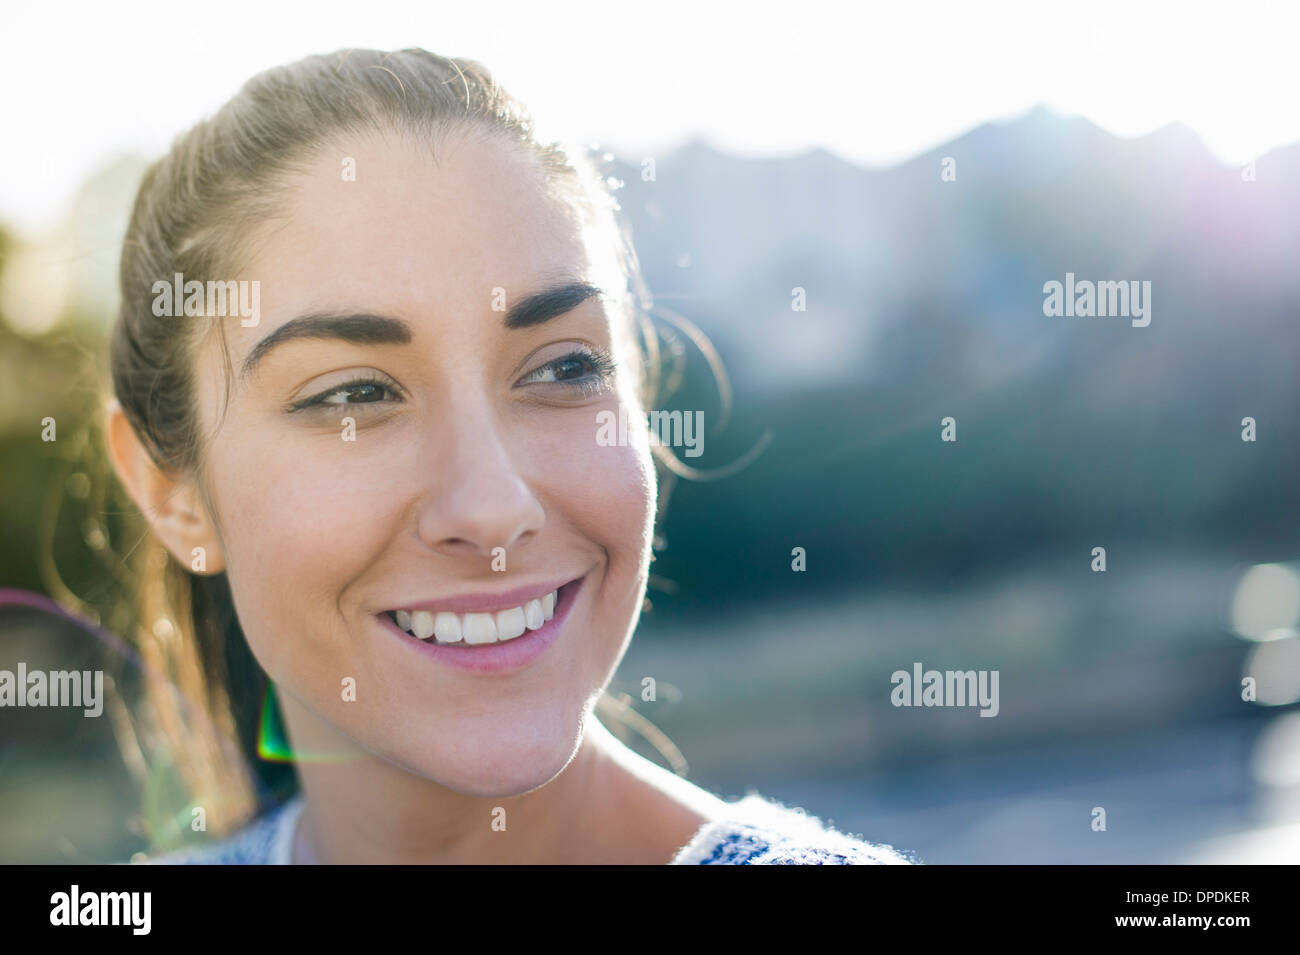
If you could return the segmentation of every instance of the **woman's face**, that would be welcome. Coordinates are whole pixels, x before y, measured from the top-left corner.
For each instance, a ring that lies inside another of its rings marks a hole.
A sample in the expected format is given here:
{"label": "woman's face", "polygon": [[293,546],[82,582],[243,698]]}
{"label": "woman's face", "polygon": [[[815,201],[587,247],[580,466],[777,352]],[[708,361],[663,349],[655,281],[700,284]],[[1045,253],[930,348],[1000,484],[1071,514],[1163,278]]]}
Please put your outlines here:
{"label": "woman's face", "polygon": [[[313,737],[369,752],[458,792],[479,796],[519,794],[549,781],[575,755],[585,714],[616,668],[638,617],[648,570],[655,487],[644,421],[625,367],[636,360],[616,333],[612,306],[578,288],[530,301],[528,297],[580,282],[610,289],[612,260],[544,189],[535,167],[509,147],[457,136],[430,148],[399,138],[342,138],[289,184],[285,214],[256,229],[241,279],[260,282],[261,318],[254,328],[223,318],[230,354],[230,391],[219,337],[208,337],[198,354],[199,411],[206,439],[202,472],[240,622],[256,657],[287,701],[313,722]],[[628,423],[624,445],[598,441],[600,411]],[[560,591],[549,622],[546,594]],[[355,178],[344,178],[345,156],[354,161]]]}

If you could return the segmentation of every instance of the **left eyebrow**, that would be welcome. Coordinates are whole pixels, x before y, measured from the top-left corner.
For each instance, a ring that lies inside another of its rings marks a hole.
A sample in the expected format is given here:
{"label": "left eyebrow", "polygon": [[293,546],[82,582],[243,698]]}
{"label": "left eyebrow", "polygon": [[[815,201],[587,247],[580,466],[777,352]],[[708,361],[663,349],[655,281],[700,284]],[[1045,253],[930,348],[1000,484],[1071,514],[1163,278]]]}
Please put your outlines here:
{"label": "left eyebrow", "polygon": [[522,298],[508,309],[504,321],[505,328],[512,330],[534,326],[565,314],[589,299],[602,296],[604,292],[601,288],[585,282],[568,282],[547,288]]}

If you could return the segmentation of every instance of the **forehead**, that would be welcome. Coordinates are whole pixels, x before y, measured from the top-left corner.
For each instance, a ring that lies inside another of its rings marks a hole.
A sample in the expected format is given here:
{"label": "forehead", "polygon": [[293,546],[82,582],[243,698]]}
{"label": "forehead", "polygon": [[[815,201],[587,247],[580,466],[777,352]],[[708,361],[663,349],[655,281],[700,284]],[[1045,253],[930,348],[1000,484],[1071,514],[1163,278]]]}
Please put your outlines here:
{"label": "forehead", "polygon": [[497,287],[512,295],[523,294],[550,275],[587,275],[590,264],[581,226],[547,187],[540,168],[516,147],[456,132],[432,142],[373,133],[338,136],[321,149],[288,182],[280,215],[253,230],[243,276],[261,284],[263,322],[252,331],[259,337],[300,313],[339,304],[414,316],[433,307],[447,314],[478,314],[488,308]]}

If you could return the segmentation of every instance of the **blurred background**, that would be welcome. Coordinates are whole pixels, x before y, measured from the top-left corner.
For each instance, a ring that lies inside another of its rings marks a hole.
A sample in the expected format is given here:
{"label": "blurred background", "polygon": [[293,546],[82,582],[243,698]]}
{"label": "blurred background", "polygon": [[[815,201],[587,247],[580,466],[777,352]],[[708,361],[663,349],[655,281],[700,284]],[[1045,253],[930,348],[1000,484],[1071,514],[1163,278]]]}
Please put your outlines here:
{"label": "blurred background", "polygon": [[[698,784],[729,797],[754,789],[931,862],[1294,862],[1300,860],[1300,420],[1300,119],[1294,12],[1275,4],[862,5],[850,13],[829,4],[477,6],[297,4],[192,5],[190,18],[143,3],[126,12],[58,3],[14,12],[0,51],[5,148],[0,198],[0,589],[0,669],[106,666],[127,693],[135,664],[117,642],[33,607],[33,595],[98,604],[115,586],[101,559],[114,522],[101,501],[107,474],[84,430],[100,402],[105,338],[117,305],[116,267],[130,203],[144,165],[260,68],[345,46],[410,47],[480,59],[559,136],[604,150],[656,305],[698,325],[715,345],[731,382],[730,418],[688,465],[720,469],[770,439],[753,463],[724,479],[673,482],[647,614],[611,689],[669,736]],[[62,710],[0,709],[0,861],[119,861],[146,846],[149,818],[170,796],[131,777],[110,706],[101,720]],[[1001,711],[891,706],[891,673],[924,668],[999,671]],[[1151,323],[1043,315],[1044,282],[1078,279],[1151,281]],[[678,333],[688,371],[670,406],[722,419],[718,386],[702,354]],[[944,417],[957,419],[957,442],[939,440]],[[1256,419],[1257,441],[1242,441],[1242,418]],[[42,441],[45,417],[56,419],[58,441]],[[1091,569],[1096,546],[1106,547],[1106,572]],[[1106,831],[1092,829],[1094,807],[1106,809]]]}

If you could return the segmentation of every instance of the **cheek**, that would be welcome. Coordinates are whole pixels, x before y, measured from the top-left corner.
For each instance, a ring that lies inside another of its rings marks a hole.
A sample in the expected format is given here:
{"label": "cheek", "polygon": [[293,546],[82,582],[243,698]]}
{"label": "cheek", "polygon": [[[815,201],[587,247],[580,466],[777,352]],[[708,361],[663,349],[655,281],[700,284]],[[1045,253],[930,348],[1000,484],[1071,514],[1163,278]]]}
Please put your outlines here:
{"label": "cheek", "polygon": [[374,464],[337,436],[315,435],[308,442],[259,437],[246,428],[237,442],[214,446],[209,476],[214,505],[220,514],[227,573],[243,627],[257,658],[274,678],[280,657],[293,641],[282,636],[311,631],[313,641],[325,640],[337,628],[341,639],[345,626],[338,599],[349,582],[359,576],[384,546],[385,530],[378,507],[394,498],[376,485]]}
{"label": "cheek", "polygon": [[[638,563],[648,559],[657,493],[654,470],[643,417],[636,409],[613,405],[576,412],[560,434],[553,431],[540,440],[530,438],[529,456],[535,463],[536,484],[544,491],[548,510],[579,534],[604,548],[611,564]],[[602,431],[597,416],[600,412],[623,417],[627,427]],[[611,443],[606,439],[612,434],[619,438]]]}

